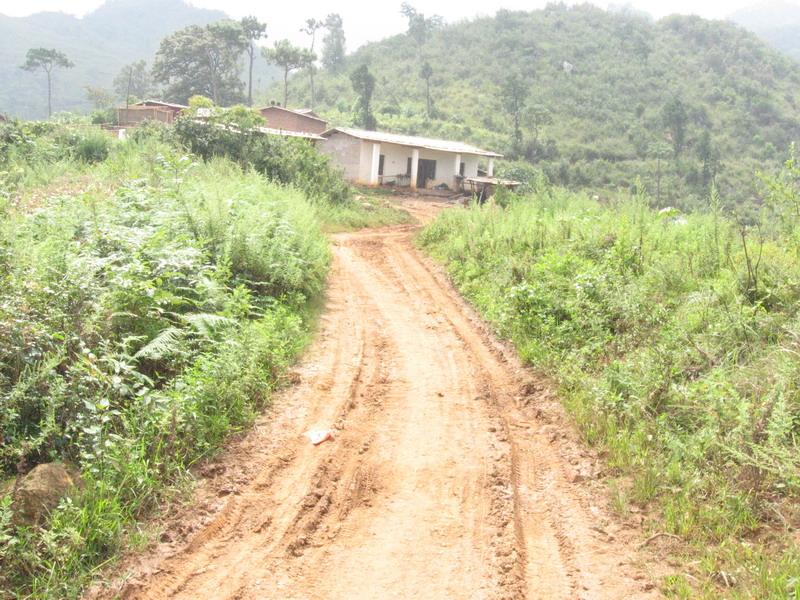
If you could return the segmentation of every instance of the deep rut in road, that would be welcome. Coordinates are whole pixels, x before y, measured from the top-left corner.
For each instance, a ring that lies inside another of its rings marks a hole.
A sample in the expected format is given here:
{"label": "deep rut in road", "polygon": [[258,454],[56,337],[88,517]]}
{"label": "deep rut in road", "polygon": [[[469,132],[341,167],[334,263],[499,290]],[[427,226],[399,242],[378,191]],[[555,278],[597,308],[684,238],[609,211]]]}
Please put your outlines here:
{"label": "deep rut in road", "polygon": [[[208,467],[195,504],[171,520],[159,547],[128,562],[130,575],[99,594],[141,599],[217,599],[528,598],[642,598],[656,596],[635,548],[638,531],[627,529],[608,516],[603,486],[593,479],[602,465],[579,445],[549,387],[520,365],[513,353],[494,339],[437,269],[420,256],[411,242],[414,227],[402,226],[333,236],[334,259],[325,308],[316,339],[297,371],[299,381],[277,399],[274,410],[217,462]],[[334,428],[335,440],[314,447],[302,433],[319,427]],[[405,200],[408,210],[425,218],[438,211],[440,204]]]}

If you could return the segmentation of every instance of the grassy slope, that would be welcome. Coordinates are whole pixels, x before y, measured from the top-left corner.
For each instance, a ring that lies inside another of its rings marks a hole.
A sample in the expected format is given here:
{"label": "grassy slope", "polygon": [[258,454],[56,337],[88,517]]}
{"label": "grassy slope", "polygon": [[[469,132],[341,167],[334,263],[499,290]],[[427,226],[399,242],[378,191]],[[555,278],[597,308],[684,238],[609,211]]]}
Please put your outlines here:
{"label": "grassy slope", "polygon": [[[284,370],[306,343],[327,270],[328,252],[322,230],[400,222],[409,218],[376,197],[330,204],[318,197],[311,201],[298,189],[274,183],[221,157],[203,161],[186,157],[174,145],[157,140],[173,138],[168,132],[154,131],[152,137],[116,144],[87,126],[48,124],[7,125],[0,133],[4,150],[0,179],[0,422],[5,442],[0,448],[1,480],[43,461],[62,460],[79,466],[85,485],[81,493],[57,508],[45,530],[12,527],[9,497],[0,497],[0,597],[74,598],[98,566],[114,558],[121,545],[137,540],[137,523],[179,491],[188,466],[215,451],[230,433],[246,427],[256,412],[267,406]],[[97,163],[85,161],[98,150]]]}
{"label": "grassy slope", "polygon": [[[792,531],[798,526],[800,390],[796,354],[800,325],[796,236],[769,229],[761,252],[757,230],[746,231],[747,249],[754,263],[761,256],[757,281],[750,280],[739,226],[724,217],[711,215],[682,217],[651,211],[641,197],[605,206],[565,191],[542,188],[534,197],[514,201],[505,211],[495,206],[448,211],[421,233],[421,245],[446,264],[459,288],[529,362],[553,376],[560,384],[562,397],[588,442],[605,449],[618,511],[626,516],[632,507],[649,515],[649,528],[678,535],[686,543],[672,546],[681,566],[663,583],[673,597],[784,598],[800,590],[800,552]],[[723,571],[736,583],[730,590],[721,585]]]}
{"label": "grassy slope", "polygon": [[[374,105],[381,128],[461,139],[507,152],[512,124],[501,108],[500,87],[508,73],[521,72],[530,88],[530,104],[544,106],[554,119],[540,134],[541,140],[553,140],[559,155],[540,162],[554,181],[597,189],[632,185],[639,175],[654,193],[656,164],[647,150],[655,142],[665,142],[665,129],[660,118],[663,104],[674,95],[686,102],[690,114],[687,148],[678,164],[666,160],[663,204],[680,202],[688,193],[702,193],[697,143],[704,130],[709,130],[722,158],[722,192],[744,200],[752,193],[751,176],[757,167],[777,165],[800,130],[797,99],[800,88],[800,66],[730,23],[706,21],[695,17],[672,17],[653,23],[634,16],[608,13],[590,6],[555,6],[529,13],[500,11],[497,16],[453,24],[434,34],[421,52],[434,68],[433,96],[441,117],[428,121],[424,116],[424,86],[419,74],[419,52],[409,36],[397,36],[365,46],[350,56],[341,74],[322,72],[317,75],[318,108],[336,124],[348,121],[354,96],[347,74],[364,61],[377,78]],[[309,103],[307,76],[296,75],[291,82],[297,104]],[[527,140],[532,137],[531,119],[527,116],[523,123]],[[575,65],[570,75],[562,70],[564,60]],[[641,47],[651,51],[645,60]]]}

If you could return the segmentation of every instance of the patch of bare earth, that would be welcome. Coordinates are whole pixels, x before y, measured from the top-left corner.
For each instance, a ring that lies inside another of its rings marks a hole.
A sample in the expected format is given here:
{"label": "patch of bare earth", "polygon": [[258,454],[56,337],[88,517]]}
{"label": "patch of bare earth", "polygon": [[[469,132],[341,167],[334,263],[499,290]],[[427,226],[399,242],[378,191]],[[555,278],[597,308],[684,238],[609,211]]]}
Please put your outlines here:
{"label": "patch of bare earth", "polygon": [[[605,486],[597,480],[603,464],[579,443],[550,387],[521,365],[515,355],[492,336],[437,269],[416,251],[411,242],[414,227],[402,226],[333,236],[334,261],[321,326],[314,344],[297,370],[298,382],[279,397],[272,412],[216,462],[207,466],[194,503],[169,520],[162,541],[143,555],[128,558],[118,581],[90,592],[89,597],[216,599],[532,598],[648,598],[658,596],[637,548],[644,536],[609,516]],[[431,218],[443,204],[407,198],[401,202],[422,221]],[[302,433],[314,428],[334,428],[335,439],[314,447]]]}

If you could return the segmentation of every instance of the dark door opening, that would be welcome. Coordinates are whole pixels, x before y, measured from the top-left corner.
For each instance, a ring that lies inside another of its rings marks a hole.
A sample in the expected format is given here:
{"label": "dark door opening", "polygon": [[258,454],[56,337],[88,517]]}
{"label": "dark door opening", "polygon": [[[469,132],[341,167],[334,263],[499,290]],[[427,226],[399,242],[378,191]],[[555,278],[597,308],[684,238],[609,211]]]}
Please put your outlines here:
{"label": "dark door opening", "polygon": [[435,179],[436,175],[436,161],[428,159],[419,159],[418,164],[417,182],[416,183],[418,188],[425,188],[428,179]]}

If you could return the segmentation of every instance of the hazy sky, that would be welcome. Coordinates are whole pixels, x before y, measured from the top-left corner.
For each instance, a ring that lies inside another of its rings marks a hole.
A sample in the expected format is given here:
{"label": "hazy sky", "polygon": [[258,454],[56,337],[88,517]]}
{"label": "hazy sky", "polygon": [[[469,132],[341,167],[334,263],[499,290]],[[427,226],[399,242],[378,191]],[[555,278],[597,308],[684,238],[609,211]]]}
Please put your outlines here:
{"label": "hazy sky", "polygon": [[[338,12],[343,16],[349,51],[367,41],[380,39],[404,30],[404,22],[398,10],[402,0],[373,2],[353,0],[305,0],[301,2],[266,2],[262,0],[192,0],[188,3],[199,7],[221,9],[236,19],[252,13],[268,24],[268,43],[284,36],[299,41],[304,37],[297,32],[307,17],[319,18],[331,12]],[[426,14],[439,14],[449,21],[494,13],[499,8],[529,10],[545,6],[548,0],[500,0],[496,3],[476,0],[414,0],[410,2]],[[757,3],[757,0],[702,1],[682,0],[666,2],[657,0],[635,0],[629,3],[622,0],[616,4],[628,3],[657,17],[675,13],[692,13],[708,18],[723,18],[738,9]],[[0,0],[0,13],[15,16],[21,16],[45,10],[66,12],[80,16],[102,4],[102,0],[75,0],[69,1],[47,0]],[[608,4],[608,0],[594,3],[605,8]]]}

